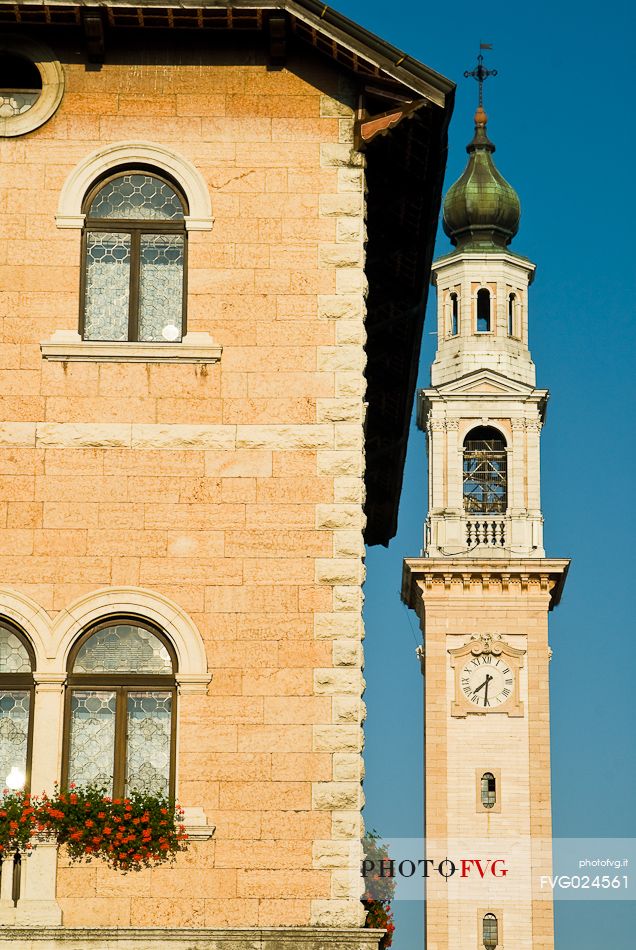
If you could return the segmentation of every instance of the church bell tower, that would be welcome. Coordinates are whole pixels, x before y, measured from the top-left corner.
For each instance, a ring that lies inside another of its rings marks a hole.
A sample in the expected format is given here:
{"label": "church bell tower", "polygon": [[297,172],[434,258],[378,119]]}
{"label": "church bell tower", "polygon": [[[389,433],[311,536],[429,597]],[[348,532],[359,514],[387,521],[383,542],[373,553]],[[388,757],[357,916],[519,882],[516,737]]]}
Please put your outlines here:
{"label": "church bell tower", "polygon": [[[443,223],[454,249],[433,263],[433,282],[437,289],[438,347],[431,370],[431,386],[418,394],[418,427],[426,432],[428,452],[428,507],[423,556],[404,561],[402,597],[419,615],[423,633],[422,661],[425,696],[425,824],[427,857],[437,862],[449,857],[457,867],[452,877],[431,873],[426,881],[426,950],[502,950],[553,950],[553,899],[540,880],[551,872],[551,836],[548,613],[559,602],[569,561],[545,557],[540,492],[540,439],[549,393],[536,387],[535,370],[528,346],[529,292],[536,265],[508,247],[519,228],[520,206],[517,194],[496,169],[482,101],[482,84],[488,73],[480,56],[474,75],[479,81],[479,102],[466,170],[445,195]],[[462,866],[462,859],[478,859],[481,864]]]}

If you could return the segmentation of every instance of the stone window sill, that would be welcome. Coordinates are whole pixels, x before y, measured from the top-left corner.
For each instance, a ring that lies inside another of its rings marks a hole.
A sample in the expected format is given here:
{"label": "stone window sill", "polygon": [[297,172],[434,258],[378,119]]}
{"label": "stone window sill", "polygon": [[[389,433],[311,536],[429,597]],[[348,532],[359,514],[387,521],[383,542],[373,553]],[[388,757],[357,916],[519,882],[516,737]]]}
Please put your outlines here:
{"label": "stone window sill", "polygon": [[106,362],[175,363],[214,363],[220,361],[223,348],[216,344],[210,335],[204,332],[193,332],[186,334],[180,342],[168,343],[146,342],[127,342],[85,341],[75,331],[57,330],[50,339],[40,343],[43,359],[58,361]]}
{"label": "stone window sill", "polygon": [[189,806],[184,808],[184,822],[188,839],[196,841],[206,841],[213,837],[215,830],[215,826],[208,824],[206,815],[202,808]]}

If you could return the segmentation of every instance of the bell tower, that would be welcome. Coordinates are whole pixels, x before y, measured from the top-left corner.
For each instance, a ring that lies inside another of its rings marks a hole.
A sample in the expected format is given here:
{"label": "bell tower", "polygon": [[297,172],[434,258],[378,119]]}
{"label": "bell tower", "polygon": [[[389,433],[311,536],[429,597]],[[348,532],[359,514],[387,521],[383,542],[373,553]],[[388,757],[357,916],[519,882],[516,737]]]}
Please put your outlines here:
{"label": "bell tower", "polygon": [[[508,247],[520,225],[519,197],[495,167],[482,100],[482,84],[488,73],[480,55],[474,75],[479,81],[479,102],[466,170],[445,195],[443,223],[454,249],[433,263],[433,282],[437,290],[438,343],[429,387],[418,394],[418,427],[426,432],[428,453],[428,508],[422,557],[404,561],[402,597],[419,615],[423,633],[422,662],[425,696],[425,820],[427,857],[436,862],[449,857],[458,867],[452,878],[431,874],[427,881],[426,910],[427,950],[492,950],[506,946],[521,950],[553,950],[553,899],[540,880],[551,871],[551,843],[548,612],[559,602],[569,561],[545,557],[540,492],[540,432],[545,421],[548,391],[536,387],[535,370],[528,346],[529,292],[536,265]],[[462,878],[460,859],[502,862],[482,876],[473,864]]]}

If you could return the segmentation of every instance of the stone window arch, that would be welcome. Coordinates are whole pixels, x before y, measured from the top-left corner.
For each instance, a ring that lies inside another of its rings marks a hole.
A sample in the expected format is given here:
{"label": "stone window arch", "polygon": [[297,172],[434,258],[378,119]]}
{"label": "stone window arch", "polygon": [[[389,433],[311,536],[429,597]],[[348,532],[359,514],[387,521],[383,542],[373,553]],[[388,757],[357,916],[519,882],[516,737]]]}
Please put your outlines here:
{"label": "stone window arch", "polygon": [[61,190],[56,215],[56,225],[61,228],[80,229],[84,223],[84,212],[82,207],[86,194],[95,182],[120,168],[135,167],[151,167],[177,184],[187,201],[188,211],[185,217],[185,230],[211,230],[213,223],[211,203],[207,184],[196,166],[179,153],[159,144],[145,141],[124,141],[103,147],[91,153],[76,165],[68,176]]}

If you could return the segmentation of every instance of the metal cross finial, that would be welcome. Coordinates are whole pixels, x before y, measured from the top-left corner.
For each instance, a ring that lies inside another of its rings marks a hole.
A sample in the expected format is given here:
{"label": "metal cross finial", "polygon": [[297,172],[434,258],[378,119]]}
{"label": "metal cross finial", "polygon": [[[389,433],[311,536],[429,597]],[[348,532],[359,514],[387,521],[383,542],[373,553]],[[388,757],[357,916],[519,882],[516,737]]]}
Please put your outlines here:
{"label": "metal cross finial", "polygon": [[[477,58],[477,66],[473,71],[464,71],[464,77],[467,78],[473,77],[479,84],[479,107],[483,109],[483,83],[488,77],[497,75],[497,69],[488,70],[483,64],[484,55],[480,52]],[[480,49],[491,49],[491,44],[480,44]]]}

